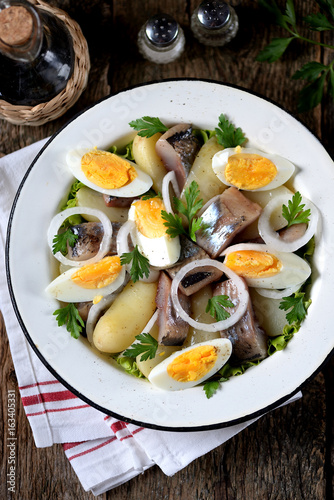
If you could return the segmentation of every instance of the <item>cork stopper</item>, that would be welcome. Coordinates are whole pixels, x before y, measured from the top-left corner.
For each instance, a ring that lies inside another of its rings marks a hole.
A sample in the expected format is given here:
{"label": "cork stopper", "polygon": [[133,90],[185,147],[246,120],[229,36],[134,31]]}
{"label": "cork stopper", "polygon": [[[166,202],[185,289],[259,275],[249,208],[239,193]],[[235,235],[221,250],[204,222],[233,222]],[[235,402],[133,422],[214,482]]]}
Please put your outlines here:
{"label": "cork stopper", "polygon": [[25,7],[19,6],[12,6],[1,11],[0,12],[0,38],[3,43],[12,46],[17,46],[25,44],[31,38],[33,30],[33,19],[31,14]]}

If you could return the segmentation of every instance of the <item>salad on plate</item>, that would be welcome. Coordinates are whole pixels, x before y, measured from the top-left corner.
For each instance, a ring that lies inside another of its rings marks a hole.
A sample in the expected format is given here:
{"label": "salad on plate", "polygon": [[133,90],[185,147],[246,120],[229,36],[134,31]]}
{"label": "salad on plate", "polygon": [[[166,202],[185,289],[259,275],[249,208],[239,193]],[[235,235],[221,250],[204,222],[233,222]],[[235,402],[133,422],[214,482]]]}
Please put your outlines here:
{"label": "salad on plate", "polygon": [[65,326],[74,338],[85,336],[90,344],[133,376],[144,377],[157,389],[169,391],[185,389],[202,384],[208,398],[214,395],[221,383],[283,349],[299,329],[310,305],[308,290],[311,280],[311,260],[319,217],[318,209],[298,191],[294,192],[291,181],[296,168],[288,159],[248,146],[245,134],[222,113],[214,130],[201,130],[188,123],[167,126],[158,118],[145,116],[129,123],[136,132],[134,139],[122,149],[112,145],[108,150],[92,149],[74,149],[67,154],[66,163],[75,179],[64,203],[50,223],[47,238],[52,253],[59,262],[59,275],[47,286],[46,293],[61,302],[54,314],[60,327]]}

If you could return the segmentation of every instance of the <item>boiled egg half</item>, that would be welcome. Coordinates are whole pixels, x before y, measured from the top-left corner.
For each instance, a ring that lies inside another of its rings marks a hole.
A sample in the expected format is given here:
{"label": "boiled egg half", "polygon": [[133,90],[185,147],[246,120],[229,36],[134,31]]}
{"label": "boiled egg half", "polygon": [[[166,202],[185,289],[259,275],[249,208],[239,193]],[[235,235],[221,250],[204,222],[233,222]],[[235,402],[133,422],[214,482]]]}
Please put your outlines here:
{"label": "boiled egg half", "polygon": [[307,262],[296,254],[287,252],[280,252],[273,249],[264,244],[245,244],[230,245],[221,255],[225,256],[224,264],[232,270],[238,275],[244,278],[250,287],[254,287],[272,289],[282,289],[301,284],[306,281],[311,273],[311,269]]}
{"label": "boiled egg half", "polygon": [[113,153],[96,149],[88,150],[71,150],[66,157],[66,162],[74,177],[93,190],[112,196],[121,197],[136,197],[148,191],[153,182],[150,176],[138,168],[136,164],[121,157]]}
{"label": "boiled egg half", "polygon": [[60,275],[47,286],[46,292],[51,296],[61,301],[74,303],[79,302],[92,301],[97,302],[105,296],[117,290],[122,284],[125,278],[125,268],[121,266],[120,260],[120,256],[108,256],[95,263],[85,265],[79,268],[71,268]]}
{"label": "boiled egg half", "polygon": [[181,350],[174,353],[152,369],[148,377],[149,381],[157,388],[171,391],[185,389],[193,387],[203,382],[219,371],[229,358],[232,352],[232,345],[230,340],[221,338],[200,343],[190,347]]}
{"label": "boiled egg half", "polygon": [[235,148],[227,148],[215,154],[212,160],[212,167],[214,172],[217,176],[225,185],[237,187],[239,189],[252,191],[271,190],[285,183],[292,175],[295,169],[294,165],[288,160],[278,155],[266,153],[254,148],[243,148],[238,146]]}
{"label": "boiled egg half", "polygon": [[133,243],[138,246],[140,253],[147,257],[151,266],[162,268],[168,267],[177,262],[179,258],[181,249],[179,237],[171,238],[166,232],[167,229],[162,218],[161,211],[166,209],[163,200],[155,196],[154,198],[137,200],[133,202],[129,210],[128,219],[135,223],[135,228],[132,234]]}

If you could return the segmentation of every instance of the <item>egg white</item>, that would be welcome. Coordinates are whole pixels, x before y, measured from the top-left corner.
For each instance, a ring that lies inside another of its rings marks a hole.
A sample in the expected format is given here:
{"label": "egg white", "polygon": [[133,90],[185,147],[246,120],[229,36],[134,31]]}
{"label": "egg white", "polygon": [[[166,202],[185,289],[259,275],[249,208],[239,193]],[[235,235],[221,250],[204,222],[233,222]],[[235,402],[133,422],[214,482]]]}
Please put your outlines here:
{"label": "egg white", "polygon": [[223,183],[228,186],[232,186],[234,185],[228,182],[225,176],[225,170],[230,156],[241,153],[256,154],[261,156],[271,161],[277,167],[277,174],[273,180],[265,186],[255,189],[242,188],[242,190],[249,191],[265,191],[274,189],[284,184],[293,175],[295,168],[293,164],[288,160],[278,155],[274,154],[266,153],[255,148],[241,148],[227,148],[215,154],[212,160],[212,167],[214,172]]}
{"label": "egg white", "polygon": [[[138,230],[136,226],[131,235],[134,245],[138,245],[141,254],[148,258],[150,265],[159,268],[166,268],[176,263],[180,257],[181,247],[179,237],[172,238],[167,234],[157,238],[149,238],[145,236]],[[136,219],[135,214],[136,210],[134,204],[132,204],[128,213],[128,219],[136,223]]]}
{"label": "egg white", "polygon": [[150,176],[138,168],[136,164],[128,160],[125,160],[134,167],[137,173],[137,177],[133,181],[122,187],[114,189],[108,189],[98,186],[86,178],[86,177],[81,167],[81,158],[92,149],[78,149],[67,152],[66,161],[68,166],[74,177],[91,189],[107,195],[119,197],[134,197],[142,194],[149,190],[153,183],[153,182]]}
{"label": "egg white", "polygon": [[276,275],[272,276],[257,278],[245,278],[248,286],[252,287],[272,289],[282,289],[301,284],[308,278],[311,273],[311,268],[307,262],[296,254],[287,252],[279,252],[264,244],[252,244],[244,243],[228,247],[222,254],[222,256],[226,256],[232,252],[244,250],[251,250],[269,253],[275,256],[282,262],[282,268]]}
{"label": "egg white", "polygon": [[[174,353],[152,369],[148,377],[149,381],[157,388],[170,391],[179,390],[190,388],[200,384],[209,378],[221,369],[223,365],[227,362],[232,352],[232,344],[230,340],[221,338],[219,339],[215,339],[203,342],[181,350]],[[201,378],[199,380],[186,382],[177,381],[168,375],[167,370],[168,365],[177,357],[198,347],[206,345],[213,346],[217,349],[217,354],[218,354],[216,362],[212,368]]]}
{"label": "egg white", "polygon": [[117,290],[122,284],[125,278],[125,269],[123,266],[120,272],[116,279],[108,285],[102,288],[90,289],[83,288],[72,281],[71,276],[78,271],[78,268],[71,268],[60,275],[48,285],[45,291],[50,296],[60,301],[72,303],[91,301],[97,296],[101,296],[103,297]]}

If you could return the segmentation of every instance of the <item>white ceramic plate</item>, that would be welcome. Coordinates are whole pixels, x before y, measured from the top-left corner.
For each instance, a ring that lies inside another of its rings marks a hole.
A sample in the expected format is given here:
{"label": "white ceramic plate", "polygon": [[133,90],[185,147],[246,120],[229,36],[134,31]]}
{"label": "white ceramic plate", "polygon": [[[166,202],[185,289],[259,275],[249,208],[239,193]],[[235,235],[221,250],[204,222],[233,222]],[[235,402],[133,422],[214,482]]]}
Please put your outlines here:
{"label": "white ceramic plate", "polygon": [[[334,223],[333,214],[334,168],[332,160],[317,139],[299,122],[277,106],[246,91],[217,83],[195,80],[173,80],[141,86],[121,92],[98,103],[71,121],[53,137],[31,165],[16,197],[10,220],[7,245],[7,272],[13,303],[21,326],[29,341],[41,359],[55,376],[82,399],[104,412],[125,420],[149,427],[168,430],[201,430],[227,426],[261,414],[286,400],[298,390],[302,384],[318,370],[334,350],[334,339],[331,317],[333,298]],[[105,147],[118,142],[133,131],[128,125],[130,121],[146,115],[159,117],[166,124],[189,122],[201,128],[213,129],[217,124],[219,113],[225,113],[234,124],[242,128],[249,140],[248,145],[285,156],[298,167],[293,186],[318,206],[322,216],[322,227],[318,232],[314,267],[315,280],[312,289],[312,303],[306,320],[287,348],[224,384],[215,396],[207,400],[202,387],[176,392],[166,392],[155,389],[145,380],[135,378],[125,373],[106,358],[93,351],[84,339],[74,340],[64,328],[59,328],[52,313],[58,306],[57,302],[46,297],[43,291],[52,278],[51,258],[46,239],[47,228],[59,205],[60,200],[66,193],[73,179],[66,167],[65,158],[67,151],[77,147]]]}

